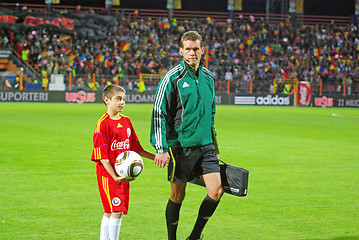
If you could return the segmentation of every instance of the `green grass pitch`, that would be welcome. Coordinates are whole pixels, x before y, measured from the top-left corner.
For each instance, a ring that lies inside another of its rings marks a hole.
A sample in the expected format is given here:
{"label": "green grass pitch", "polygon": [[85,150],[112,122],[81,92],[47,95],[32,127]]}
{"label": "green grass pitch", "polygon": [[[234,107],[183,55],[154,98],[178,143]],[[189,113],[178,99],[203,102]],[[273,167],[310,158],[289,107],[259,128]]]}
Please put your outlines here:
{"label": "green grass pitch", "polygon": [[[216,126],[222,159],[228,163],[246,168],[250,171],[248,196],[240,198],[225,193],[218,208],[204,230],[204,239],[257,240],[350,240],[359,239],[359,110],[346,108],[262,107],[218,105],[217,109]],[[104,104],[0,103],[0,239],[35,239],[66,239],[77,240],[99,239],[99,233],[102,211],[95,175],[95,164],[90,161],[93,130],[98,119],[105,111]],[[166,240],[164,211],[169,195],[169,184],[166,180],[166,170],[158,168],[149,160],[145,160],[145,169],[139,178],[131,184],[130,208],[122,223],[120,239],[133,240]],[[205,189],[189,183],[181,212],[177,239],[185,239],[189,234],[195,221],[199,205],[206,194]],[[123,113],[131,118],[137,133],[144,148],[153,152],[149,139],[151,104],[127,104]]]}

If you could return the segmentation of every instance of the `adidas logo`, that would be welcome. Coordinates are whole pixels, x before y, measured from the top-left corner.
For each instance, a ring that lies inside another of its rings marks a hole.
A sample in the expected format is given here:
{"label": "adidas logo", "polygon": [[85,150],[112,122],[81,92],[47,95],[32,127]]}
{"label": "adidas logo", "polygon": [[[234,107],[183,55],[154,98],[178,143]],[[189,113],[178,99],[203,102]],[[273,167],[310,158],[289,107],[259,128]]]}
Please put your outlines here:
{"label": "adidas logo", "polygon": [[184,81],[183,88],[189,87],[189,86],[186,81],[185,83]]}

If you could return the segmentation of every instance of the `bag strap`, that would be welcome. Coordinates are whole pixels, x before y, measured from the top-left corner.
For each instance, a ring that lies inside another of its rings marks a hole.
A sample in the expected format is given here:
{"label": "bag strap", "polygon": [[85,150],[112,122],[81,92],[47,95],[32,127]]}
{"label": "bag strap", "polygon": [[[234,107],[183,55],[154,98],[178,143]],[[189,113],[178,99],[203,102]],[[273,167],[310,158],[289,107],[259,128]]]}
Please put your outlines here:
{"label": "bag strap", "polygon": [[217,159],[225,165],[229,165],[227,164],[223,161],[219,159]]}

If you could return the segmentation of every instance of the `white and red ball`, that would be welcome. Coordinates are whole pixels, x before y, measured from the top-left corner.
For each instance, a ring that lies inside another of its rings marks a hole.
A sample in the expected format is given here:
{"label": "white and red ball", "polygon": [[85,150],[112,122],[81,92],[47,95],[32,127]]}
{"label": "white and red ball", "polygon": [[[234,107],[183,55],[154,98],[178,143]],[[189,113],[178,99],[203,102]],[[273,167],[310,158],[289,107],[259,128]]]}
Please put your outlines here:
{"label": "white and red ball", "polygon": [[115,169],[117,173],[120,177],[125,177],[128,179],[132,179],[140,175],[144,167],[142,158],[139,154],[133,151],[126,151],[121,153],[120,153],[116,159],[115,168]]}

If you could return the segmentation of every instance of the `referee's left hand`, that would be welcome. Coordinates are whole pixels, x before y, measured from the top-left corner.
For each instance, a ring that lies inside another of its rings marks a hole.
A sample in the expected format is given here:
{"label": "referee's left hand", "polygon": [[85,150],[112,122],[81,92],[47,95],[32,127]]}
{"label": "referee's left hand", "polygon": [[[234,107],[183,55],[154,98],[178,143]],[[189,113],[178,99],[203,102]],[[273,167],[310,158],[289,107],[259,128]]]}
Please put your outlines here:
{"label": "referee's left hand", "polygon": [[163,152],[165,153],[156,153],[154,160],[154,162],[157,166],[161,168],[167,166],[168,166],[169,160],[170,160],[170,156],[169,156],[168,152]]}

